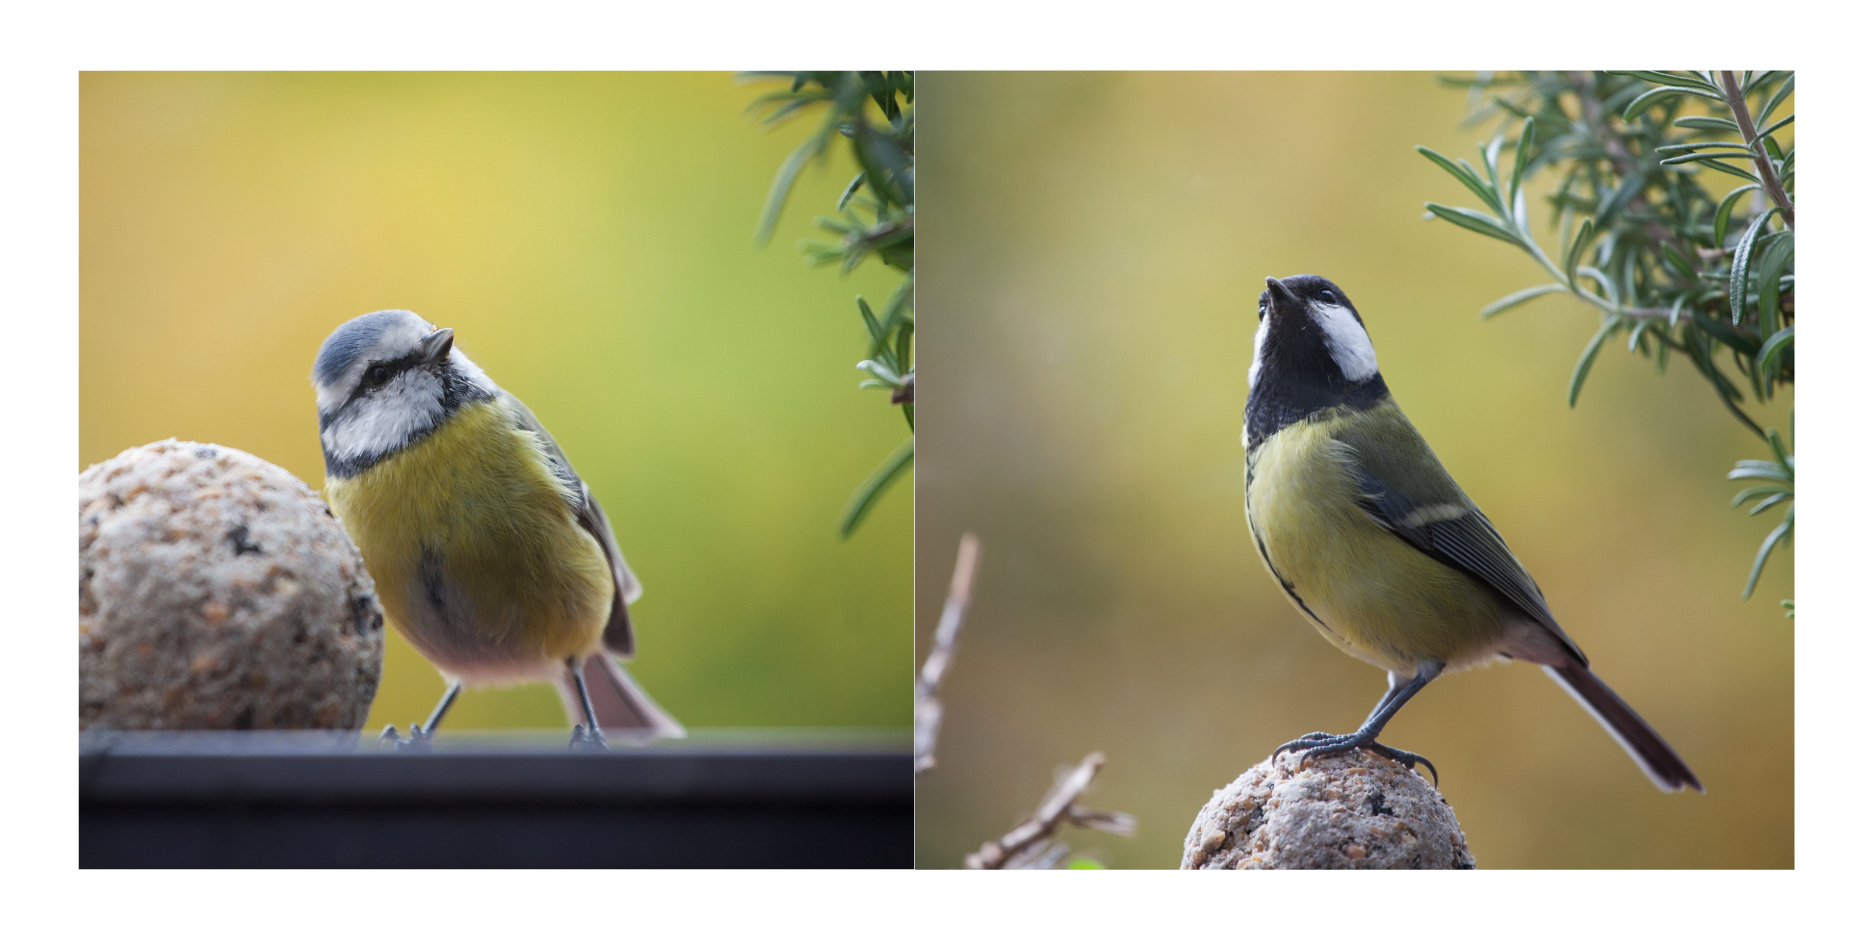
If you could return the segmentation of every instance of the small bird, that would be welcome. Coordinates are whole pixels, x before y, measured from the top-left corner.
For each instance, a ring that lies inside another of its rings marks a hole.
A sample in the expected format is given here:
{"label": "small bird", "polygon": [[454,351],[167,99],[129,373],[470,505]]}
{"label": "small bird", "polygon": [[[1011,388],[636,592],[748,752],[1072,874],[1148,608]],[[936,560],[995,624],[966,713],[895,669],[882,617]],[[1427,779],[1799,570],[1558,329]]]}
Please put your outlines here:
{"label": "small bird", "polygon": [[1275,754],[1299,750],[1306,757],[1363,748],[1413,768],[1428,759],[1376,743],[1378,734],[1405,703],[1440,674],[1500,659],[1537,663],[1600,722],[1661,790],[1704,789],[1694,773],[1654,730],[1589,669],[1586,657],[1557,623],[1536,583],[1489,521],[1454,481],[1390,395],[1361,317],[1343,291],[1322,276],[1300,275],[1268,279],[1260,298],[1242,440],[1246,455],[1246,512],[1249,528],[1264,564],[1295,606],[1326,638],[1352,656],[1388,671],[1389,688],[1358,730],[1345,736],[1314,732],[1276,748]]}
{"label": "small bird", "polygon": [[449,687],[425,725],[411,727],[412,739],[399,741],[393,725],[383,735],[400,749],[427,749],[436,728],[463,686],[554,680],[573,722],[572,748],[605,749],[602,726],[633,742],[685,735],[682,726],[657,706],[612,656],[631,658],[635,644],[627,606],[642,590],[618,548],[605,513],[552,437],[522,402],[498,386],[454,344],[454,330],[436,327],[406,309],[365,313],[339,327],[322,343],[312,371],[326,471],[325,498],[364,558],[390,623],[444,674]]}

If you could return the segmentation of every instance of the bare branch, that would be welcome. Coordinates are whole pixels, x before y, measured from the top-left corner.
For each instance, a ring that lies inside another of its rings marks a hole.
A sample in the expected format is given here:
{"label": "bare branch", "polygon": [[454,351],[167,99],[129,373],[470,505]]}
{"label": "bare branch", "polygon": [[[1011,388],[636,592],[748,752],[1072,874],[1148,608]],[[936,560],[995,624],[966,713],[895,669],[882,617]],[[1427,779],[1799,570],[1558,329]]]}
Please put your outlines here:
{"label": "bare branch", "polygon": [[1063,844],[1051,843],[1051,838],[1063,823],[1128,836],[1135,834],[1136,819],[1125,813],[1099,811],[1078,806],[1075,802],[1085,792],[1104,763],[1102,752],[1092,752],[1076,767],[1058,779],[1035,813],[999,839],[987,842],[962,862],[965,869],[1051,869],[1069,852]]}
{"label": "bare branch", "polygon": [[935,765],[934,748],[942,718],[942,705],[937,693],[948,668],[972,595],[975,576],[979,565],[979,540],[972,532],[962,534],[956,564],[942,614],[932,640],[932,646],[916,681],[914,695],[914,773],[920,775]]}

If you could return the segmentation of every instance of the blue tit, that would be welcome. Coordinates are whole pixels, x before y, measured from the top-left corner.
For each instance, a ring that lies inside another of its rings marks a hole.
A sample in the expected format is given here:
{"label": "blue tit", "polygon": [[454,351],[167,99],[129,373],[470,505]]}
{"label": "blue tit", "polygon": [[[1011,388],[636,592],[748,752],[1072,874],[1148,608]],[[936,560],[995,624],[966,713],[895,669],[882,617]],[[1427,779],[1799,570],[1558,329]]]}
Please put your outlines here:
{"label": "blue tit", "polygon": [[1376,743],[1378,734],[1405,703],[1440,674],[1502,659],[1537,663],[1599,721],[1661,790],[1704,789],[1694,773],[1657,732],[1590,670],[1585,656],[1559,625],[1535,582],[1488,519],[1459,487],[1393,399],[1382,377],[1362,318],[1341,289],[1323,277],[1302,275],[1267,280],[1260,304],[1242,438],[1246,456],[1246,515],[1253,541],[1267,569],[1302,615],[1333,645],[1389,673],[1388,689],[1359,729],[1348,735],[1311,733],[1275,749],[1316,755],[1364,748],[1413,768],[1427,759]]}
{"label": "blue tit", "polygon": [[619,549],[605,514],[552,437],[524,404],[498,386],[454,344],[453,329],[437,328],[410,311],[384,310],[357,317],[337,328],[321,345],[312,371],[326,471],[325,499],[360,551],[392,626],[444,674],[449,687],[433,713],[399,748],[427,748],[430,736],[464,685],[497,685],[536,680],[554,681],[572,718],[574,748],[603,748],[603,727],[632,742],[683,736],[683,729],[646,694],[615,659],[632,657],[634,641],[628,606],[642,591]]}

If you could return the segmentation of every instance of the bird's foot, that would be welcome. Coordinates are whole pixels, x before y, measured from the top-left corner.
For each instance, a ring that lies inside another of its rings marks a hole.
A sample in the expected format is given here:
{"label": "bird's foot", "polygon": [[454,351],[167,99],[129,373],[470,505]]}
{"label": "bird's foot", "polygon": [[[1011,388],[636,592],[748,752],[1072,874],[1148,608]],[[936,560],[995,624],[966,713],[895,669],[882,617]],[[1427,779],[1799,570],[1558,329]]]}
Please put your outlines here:
{"label": "bird's foot", "polygon": [[575,751],[609,751],[602,731],[594,727],[588,729],[584,724],[578,724],[573,727],[569,748]]}
{"label": "bird's foot", "polygon": [[410,724],[410,738],[404,739],[400,738],[394,723],[386,726],[379,738],[379,750],[386,748],[394,752],[432,752],[433,733],[424,731],[419,724]]}
{"label": "bird's foot", "polygon": [[1364,749],[1403,765],[1408,770],[1413,770],[1420,764],[1429,769],[1434,786],[1441,783],[1435,766],[1427,759],[1417,754],[1382,745],[1370,737],[1359,734],[1335,735],[1315,731],[1280,746],[1274,752],[1275,757],[1287,752],[1301,752],[1301,768],[1305,768],[1310,758],[1358,749]]}

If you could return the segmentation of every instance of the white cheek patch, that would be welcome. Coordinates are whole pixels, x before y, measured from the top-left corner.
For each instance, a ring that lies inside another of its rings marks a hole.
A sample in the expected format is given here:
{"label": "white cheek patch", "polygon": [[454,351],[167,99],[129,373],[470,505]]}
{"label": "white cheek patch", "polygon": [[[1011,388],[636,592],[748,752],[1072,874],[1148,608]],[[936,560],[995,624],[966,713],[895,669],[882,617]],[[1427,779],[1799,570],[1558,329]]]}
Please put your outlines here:
{"label": "white cheek patch", "polygon": [[1253,356],[1246,380],[1252,392],[1262,365],[1261,358],[1268,327],[1268,319],[1264,316],[1261,320],[1255,333],[1253,343]]}
{"label": "white cheek patch", "polygon": [[331,385],[319,384],[315,389],[318,410],[322,413],[330,412],[341,404],[347,393],[339,386],[345,382],[339,382]]}
{"label": "white cheek patch", "polygon": [[402,447],[420,432],[432,428],[443,412],[440,384],[434,375],[420,370],[411,370],[398,375],[388,386],[355,402],[323,431],[321,439],[328,454],[339,459],[353,459],[387,453]]}
{"label": "white cheek patch", "polygon": [[500,392],[498,386],[474,363],[459,349],[452,349],[448,359],[451,369],[459,375],[464,376],[479,390],[490,395]]}
{"label": "white cheek patch", "polygon": [[1348,381],[1356,382],[1367,380],[1378,373],[1375,351],[1366,332],[1349,309],[1343,306],[1309,302],[1308,306],[1313,319],[1322,328],[1327,348],[1337,366]]}

